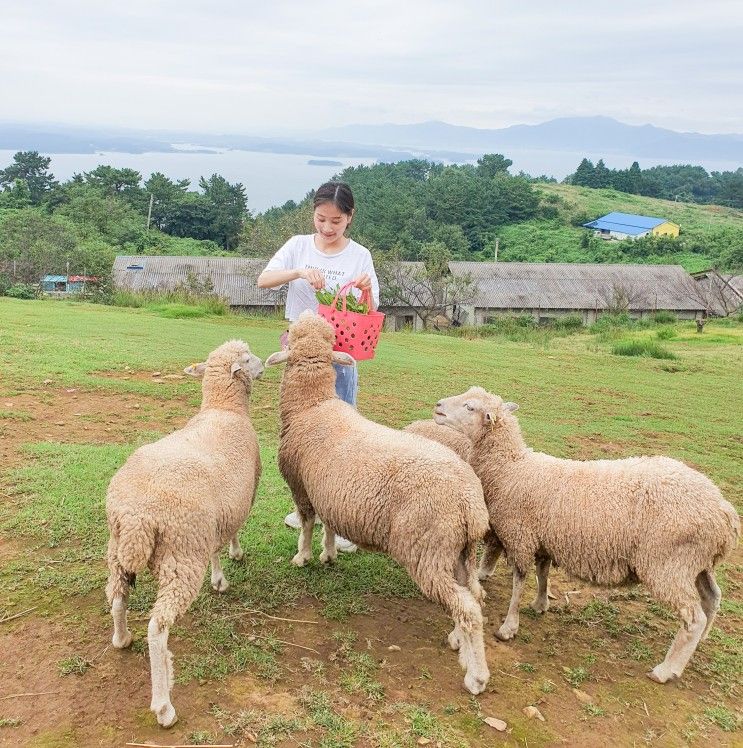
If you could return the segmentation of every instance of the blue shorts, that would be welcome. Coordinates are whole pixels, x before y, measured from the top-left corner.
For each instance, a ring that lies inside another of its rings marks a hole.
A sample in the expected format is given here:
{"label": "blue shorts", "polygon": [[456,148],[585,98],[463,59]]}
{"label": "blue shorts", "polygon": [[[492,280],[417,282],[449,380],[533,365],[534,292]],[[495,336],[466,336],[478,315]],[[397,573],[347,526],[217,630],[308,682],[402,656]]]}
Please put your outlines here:
{"label": "blue shorts", "polygon": [[336,374],[336,379],[335,383],[336,393],[340,399],[355,407],[356,405],[356,398],[358,386],[358,373],[356,364],[348,365],[333,364]]}

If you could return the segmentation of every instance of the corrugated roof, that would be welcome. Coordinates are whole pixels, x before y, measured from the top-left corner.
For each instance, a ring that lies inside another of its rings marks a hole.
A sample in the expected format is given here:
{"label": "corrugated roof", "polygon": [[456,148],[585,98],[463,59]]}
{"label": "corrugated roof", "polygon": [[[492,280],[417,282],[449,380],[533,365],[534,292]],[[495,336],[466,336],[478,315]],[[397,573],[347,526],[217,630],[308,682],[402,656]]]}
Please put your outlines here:
{"label": "corrugated roof", "polygon": [[[633,309],[703,310],[703,305],[691,298],[684,289],[691,277],[680,266],[662,265],[614,265],[604,264],[449,262],[450,271],[456,275],[471,274],[477,285],[473,306],[492,309],[605,309],[614,286],[631,291]],[[229,304],[239,306],[273,306],[285,303],[286,287],[276,291],[259,289],[256,284],[257,277],[264,268],[267,261],[240,257],[230,258],[155,256],[118,256],[114,262],[113,275],[115,287],[137,291],[161,289],[170,290],[186,285],[191,276],[202,282],[211,278],[215,293],[227,299]],[[421,269],[423,263],[403,263],[406,273]]]}
{"label": "corrugated roof", "polygon": [[703,310],[703,305],[691,298],[688,291],[691,278],[680,265],[637,265],[615,264],[449,262],[451,273],[458,275],[470,274],[478,286],[473,304],[478,308],[502,309],[538,308],[545,309],[606,309],[614,288],[625,289],[631,300],[630,309]]}
{"label": "corrugated roof", "polygon": [[63,275],[46,275],[42,277],[42,282],[52,282],[56,283],[61,282],[67,282],[67,276]]}
{"label": "corrugated roof", "polygon": [[618,232],[630,235],[636,235],[650,230],[662,224],[667,222],[668,219],[616,212],[612,212],[591,222],[583,224],[584,227]]}
{"label": "corrugated roof", "polygon": [[231,306],[272,306],[284,304],[286,296],[286,286],[277,291],[258,288],[255,281],[266,265],[266,260],[241,257],[142,256],[133,256],[116,256],[113,268],[113,280],[115,287],[134,291],[173,290],[188,285],[189,278],[195,278],[200,284],[210,280],[215,294],[226,299]]}

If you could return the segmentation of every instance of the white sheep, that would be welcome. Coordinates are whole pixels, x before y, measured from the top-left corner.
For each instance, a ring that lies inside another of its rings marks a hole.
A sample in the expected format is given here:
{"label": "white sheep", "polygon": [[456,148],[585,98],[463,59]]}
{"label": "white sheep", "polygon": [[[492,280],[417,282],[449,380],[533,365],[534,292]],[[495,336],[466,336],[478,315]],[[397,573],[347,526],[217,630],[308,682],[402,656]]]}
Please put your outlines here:
{"label": "white sheep", "polygon": [[718,488],[705,476],[678,461],[664,457],[645,457],[611,460],[582,461],[557,458],[527,449],[514,413],[518,406],[476,387],[461,395],[440,400],[435,409],[435,420],[464,432],[472,442],[470,462],[481,480],[492,526],[513,567],[513,592],[507,616],[497,635],[500,640],[510,640],[518,631],[520,599],[525,576],[536,560],[539,592],[532,606],[538,613],[548,610],[547,580],[550,563],[562,567],[567,574],[596,584],[612,586],[641,581],[655,598],[673,608],[683,623],[664,660],[647,675],[659,684],[680,677],[700,641],[707,636],[719,608],[721,595],[713,570],[735,547],[740,533],[740,519],[731,504],[724,500]]}
{"label": "white sheep", "polygon": [[433,419],[414,421],[403,428],[403,430],[411,433],[415,433],[442,444],[452,450],[463,460],[468,461],[470,449],[470,444],[469,440],[466,436],[454,429],[447,426],[437,424]]}
{"label": "white sheep", "polygon": [[229,341],[212,352],[205,363],[191,365],[184,372],[202,378],[202,408],[182,429],[135,451],[113,477],[107,490],[106,509],[110,534],[107,557],[109,576],[106,592],[114,623],[113,647],[126,648],[133,639],[127,628],[127,601],[137,573],[148,567],[159,584],[148,627],[152,688],[151,708],[161,726],[170,727],[178,718],[169,698],[173,683],[172,655],[168,649],[169,627],[188,609],[200,590],[207,567],[211,559],[211,586],[219,593],[229,588],[219,562],[219,551],[229,540],[229,556],[239,561],[243,554],[237,534],[252,506],[261,470],[258,441],[249,416],[249,395],[253,379],[260,376],[264,366],[242,341]]}
{"label": "white sheep", "polygon": [[312,534],[316,513],[324,524],[322,564],[336,559],[335,532],[364,548],[385,552],[403,566],[427,597],[440,603],[456,622],[448,643],[459,651],[460,664],[466,671],[465,686],[473,695],[483,692],[489,678],[483,643],[483,623],[480,605],[482,590],[476,576],[476,547],[489,525],[480,483],[470,466],[447,449],[418,436],[375,424],[335,396],[333,363],[352,364],[349,354],[333,352],[334,328],[311,312],[304,312],[289,329],[289,349],[269,356],[266,366],[285,363],[280,399],[281,431],[278,459],[280,470],[290,488],[302,523],[298,551],[292,562],[300,567],[312,558]]}

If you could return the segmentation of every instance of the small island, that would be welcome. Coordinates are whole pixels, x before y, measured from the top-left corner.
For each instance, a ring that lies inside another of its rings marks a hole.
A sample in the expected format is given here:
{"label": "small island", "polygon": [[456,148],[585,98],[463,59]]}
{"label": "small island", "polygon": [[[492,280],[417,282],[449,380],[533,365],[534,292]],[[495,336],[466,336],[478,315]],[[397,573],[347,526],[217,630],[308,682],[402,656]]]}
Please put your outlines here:
{"label": "small island", "polygon": [[326,159],[310,159],[307,161],[308,165],[327,166],[343,166],[342,162],[334,160]]}

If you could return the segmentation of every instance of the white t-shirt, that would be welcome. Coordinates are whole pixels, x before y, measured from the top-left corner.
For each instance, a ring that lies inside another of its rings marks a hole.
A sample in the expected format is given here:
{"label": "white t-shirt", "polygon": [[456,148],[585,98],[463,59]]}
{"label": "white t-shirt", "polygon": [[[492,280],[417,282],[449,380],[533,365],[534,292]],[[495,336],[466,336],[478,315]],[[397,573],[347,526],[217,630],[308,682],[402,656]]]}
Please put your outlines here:
{"label": "white t-shirt", "polygon": [[[312,268],[321,271],[326,278],[326,290],[334,290],[364,273],[370,276],[372,284],[371,290],[375,305],[379,305],[379,288],[378,281],[369,250],[351,239],[343,250],[331,255],[323,253],[315,246],[314,235],[296,235],[287,241],[270,260],[265,270],[286,270]],[[285,317],[293,323],[304,310],[316,311],[318,306],[314,289],[308,281],[300,278],[288,283]],[[361,292],[357,289],[352,289],[357,298]]]}

